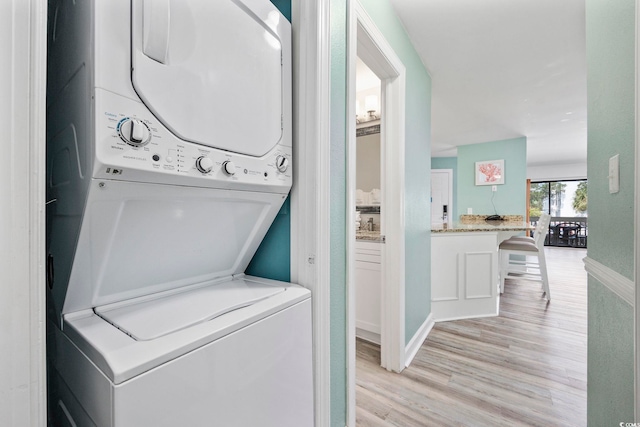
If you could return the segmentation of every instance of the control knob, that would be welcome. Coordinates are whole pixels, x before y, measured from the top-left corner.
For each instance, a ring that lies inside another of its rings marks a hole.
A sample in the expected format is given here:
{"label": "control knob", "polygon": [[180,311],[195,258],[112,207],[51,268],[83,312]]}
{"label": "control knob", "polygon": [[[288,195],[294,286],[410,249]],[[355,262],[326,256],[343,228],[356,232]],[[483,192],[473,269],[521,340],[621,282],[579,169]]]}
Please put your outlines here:
{"label": "control knob", "polygon": [[132,118],[125,118],[120,124],[118,131],[121,139],[128,144],[135,147],[140,147],[146,145],[151,139],[151,132],[145,123],[138,119]]}
{"label": "control knob", "polygon": [[279,172],[283,173],[288,169],[289,161],[285,156],[277,156],[276,161],[276,168],[277,168]]}
{"label": "control knob", "polygon": [[196,167],[201,173],[205,174],[211,172],[214,163],[212,159],[208,157],[202,156],[200,156],[196,161],[195,163]]}
{"label": "control knob", "polygon": [[225,173],[229,175],[234,175],[236,171],[236,169],[235,165],[233,161],[226,161],[222,164],[222,168]]}

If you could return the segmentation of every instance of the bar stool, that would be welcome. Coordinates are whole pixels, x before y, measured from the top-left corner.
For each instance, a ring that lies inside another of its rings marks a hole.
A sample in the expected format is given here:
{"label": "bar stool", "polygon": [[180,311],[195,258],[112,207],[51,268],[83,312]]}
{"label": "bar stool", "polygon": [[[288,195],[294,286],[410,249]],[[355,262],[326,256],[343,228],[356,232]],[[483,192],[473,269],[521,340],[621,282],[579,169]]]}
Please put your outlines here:
{"label": "bar stool", "polygon": [[[533,238],[529,237],[513,237],[502,242],[499,246],[500,270],[500,292],[504,293],[504,284],[506,278],[519,279],[523,279],[541,282],[546,299],[550,302],[550,294],[544,249],[544,242],[548,229],[551,218],[549,214],[542,214],[539,219]],[[512,259],[510,255],[519,255],[524,256],[524,260],[518,259]]]}

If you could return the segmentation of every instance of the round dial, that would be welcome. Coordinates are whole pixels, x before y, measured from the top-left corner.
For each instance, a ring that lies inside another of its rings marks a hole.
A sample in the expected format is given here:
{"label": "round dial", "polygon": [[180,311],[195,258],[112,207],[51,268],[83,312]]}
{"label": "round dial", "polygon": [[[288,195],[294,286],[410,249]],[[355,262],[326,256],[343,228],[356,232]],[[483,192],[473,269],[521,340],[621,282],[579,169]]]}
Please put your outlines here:
{"label": "round dial", "polygon": [[146,145],[151,139],[151,132],[145,123],[138,119],[132,118],[127,118],[120,122],[118,130],[120,138],[128,144],[135,147],[140,147]]}
{"label": "round dial", "polygon": [[196,168],[201,172],[205,174],[211,172],[214,163],[212,159],[208,157],[202,156],[200,156],[196,161]]}
{"label": "round dial", "polygon": [[289,159],[284,156],[277,156],[276,161],[276,168],[277,168],[279,172],[283,173],[288,169],[289,163]]}
{"label": "round dial", "polygon": [[225,161],[222,166],[222,168],[226,174],[230,175],[234,175],[236,171],[236,169],[235,165],[233,161]]}

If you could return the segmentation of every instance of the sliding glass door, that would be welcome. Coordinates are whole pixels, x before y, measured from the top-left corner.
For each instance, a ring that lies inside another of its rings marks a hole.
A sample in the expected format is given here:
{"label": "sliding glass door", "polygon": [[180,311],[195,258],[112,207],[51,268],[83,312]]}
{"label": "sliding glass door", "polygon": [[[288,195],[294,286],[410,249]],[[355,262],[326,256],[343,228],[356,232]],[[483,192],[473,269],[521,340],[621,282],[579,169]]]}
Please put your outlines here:
{"label": "sliding glass door", "polygon": [[552,216],[548,234],[545,244],[551,246],[579,247],[583,248],[587,247],[588,228],[587,213],[587,180],[568,180],[566,181],[543,181],[531,183],[529,197],[529,216],[532,222],[536,222],[541,213],[548,213]]}

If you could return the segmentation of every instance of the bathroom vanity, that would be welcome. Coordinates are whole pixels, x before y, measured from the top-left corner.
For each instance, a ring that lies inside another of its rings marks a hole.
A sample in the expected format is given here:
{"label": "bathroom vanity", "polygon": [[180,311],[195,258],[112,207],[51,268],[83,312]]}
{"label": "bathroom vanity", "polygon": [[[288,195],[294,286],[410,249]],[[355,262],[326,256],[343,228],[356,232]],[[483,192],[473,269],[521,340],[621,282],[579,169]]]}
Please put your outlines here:
{"label": "bathroom vanity", "polygon": [[381,268],[382,252],[384,244],[379,231],[358,231],[356,235],[355,254],[355,276],[356,298],[356,336],[374,343],[380,344],[381,316],[381,287],[382,281]]}

